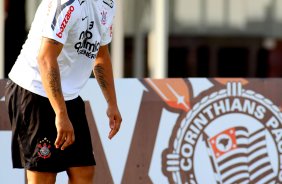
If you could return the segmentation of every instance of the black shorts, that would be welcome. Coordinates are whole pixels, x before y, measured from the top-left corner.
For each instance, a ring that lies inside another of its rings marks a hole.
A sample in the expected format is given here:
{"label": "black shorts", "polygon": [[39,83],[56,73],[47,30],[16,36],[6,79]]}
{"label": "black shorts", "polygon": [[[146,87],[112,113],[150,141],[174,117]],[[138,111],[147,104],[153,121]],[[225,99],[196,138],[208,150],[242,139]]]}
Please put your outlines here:
{"label": "black shorts", "polygon": [[91,166],[96,165],[93,152],[90,133],[85,113],[85,106],[83,101],[80,97],[66,102],[68,114],[73,126],[75,134],[75,142],[64,150],[56,149],[54,145],[55,139],[56,141],[57,131],[55,125],[55,114],[48,99],[24,89],[11,81],[8,81],[5,92],[5,99],[12,127],[12,159],[14,168],[25,168],[29,170],[43,172],[59,172],[64,171],[71,167]]}

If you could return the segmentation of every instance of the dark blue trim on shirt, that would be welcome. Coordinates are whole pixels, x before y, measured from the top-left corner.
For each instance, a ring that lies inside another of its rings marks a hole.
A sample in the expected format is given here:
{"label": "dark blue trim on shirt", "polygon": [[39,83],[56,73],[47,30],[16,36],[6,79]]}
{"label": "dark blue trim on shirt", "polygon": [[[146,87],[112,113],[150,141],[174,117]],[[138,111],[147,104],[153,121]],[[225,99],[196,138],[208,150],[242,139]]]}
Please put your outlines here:
{"label": "dark blue trim on shirt", "polygon": [[52,23],[51,28],[54,30],[57,23],[57,21],[58,17],[65,8],[73,3],[74,3],[75,0],[70,0],[62,5],[61,4],[61,0],[57,0],[57,9]]}

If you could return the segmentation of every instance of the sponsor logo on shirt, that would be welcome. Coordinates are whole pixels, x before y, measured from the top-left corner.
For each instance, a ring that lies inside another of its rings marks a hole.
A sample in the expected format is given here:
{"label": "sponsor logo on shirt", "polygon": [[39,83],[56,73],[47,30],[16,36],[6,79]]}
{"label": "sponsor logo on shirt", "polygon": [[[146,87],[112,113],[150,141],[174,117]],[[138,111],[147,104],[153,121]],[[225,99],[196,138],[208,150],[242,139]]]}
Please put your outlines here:
{"label": "sponsor logo on shirt", "polygon": [[103,0],[103,4],[104,3],[110,7],[111,8],[113,8],[114,4],[113,0]]}
{"label": "sponsor logo on shirt", "polygon": [[60,33],[59,31],[56,35],[60,38],[62,38],[62,35],[68,23],[70,18],[71,18],[72,13],[74,10],[74,6],[70,6],[70,7],[66,15],[65,16],[63,21],[60,26]]}
{"label": "sponsor logo on shirt", "polygon": [[83,22],[86,18],[87,19],[88,16],[84,17],[82,19]]}
{"label": "sponsor logo on shirt", "polygon": [[54,30],[56,26],[57,22],[57,20],[59,16],[64,9],[69,6],[73,3],[74,3],[75,0],[70,0],[60,6],[59,5],[61,4],[61,0],[57,0],[57,4],[58,4],[56,12],[51,26],[52,30]]}
{"label": "sponsor logo on shirt", "polygon": [[[92,32],[87,30],[82,32],[81,33],[79,37],[79,42],[76,43],[74,47],[79,55],[81,54],[86,56],[87,57],[91,59],[95,59],[100,46],[100,42],[96,41],[91,43],[93,35]],[[93,26],[92,23],[91,25]],[[94,25],[94,22],[93,23]]]}

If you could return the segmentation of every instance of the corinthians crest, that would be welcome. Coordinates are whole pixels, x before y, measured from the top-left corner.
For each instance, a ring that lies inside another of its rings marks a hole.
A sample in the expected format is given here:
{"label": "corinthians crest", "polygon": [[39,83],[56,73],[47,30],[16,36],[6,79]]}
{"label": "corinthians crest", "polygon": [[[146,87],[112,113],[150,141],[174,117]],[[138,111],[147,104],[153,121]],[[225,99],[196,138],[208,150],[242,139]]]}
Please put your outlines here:
{"label": "corinthians crest", "polygon": [[101,12],[102,17],[101,22],[102,25],[106,25],[107,21],[107,12],[103,11],[104,12]]}
{"label": "corinthians crest", "polygon": [[38,153],[37,151],[39,157],[43,158],[44,159],[50,158],[49,157],[51,156],[51,152],[50,150],[51,146],[51,142],[45,137],[43,140],[39,141],[39,144],[38,142],[37,146],[39,149]]}
{"label": "corinthians crest", "polygon": [[185,184],[217,184],[246,183],[254,184],[258,183],[271,184],[282,183],[282,114],[279,108],[262,95],[251,90],[244,89],[242,82],[228,82],[223,89],[214,89],[211,93],[199,100],[193,106],[187,113],[185,117],[180,119],[181,122],[176,124],[170,138],[169,147],[163,151],[162,164],[163,172],[167,177],[170,183]]}

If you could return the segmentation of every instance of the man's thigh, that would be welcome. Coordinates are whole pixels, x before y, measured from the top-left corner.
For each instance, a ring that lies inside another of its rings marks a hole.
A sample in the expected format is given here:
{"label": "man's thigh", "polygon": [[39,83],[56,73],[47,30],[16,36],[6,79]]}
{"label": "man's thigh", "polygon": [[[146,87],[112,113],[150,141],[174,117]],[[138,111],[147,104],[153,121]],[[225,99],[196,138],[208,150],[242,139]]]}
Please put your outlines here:
{"label": "man's thigh", "polygon": [[93,184],[94,180],[95,170],[95,166],[84,166],[82,167],[72,167],[67,169],[67,173],[69,177],[69,184],[78,184],[82,183],[87,184]]}
{"label": "man's thigh", "polygon": [[56,178],[57,173],[45,172],[40,172],[27,170],[27,176],[28,184],[55,184]]}

